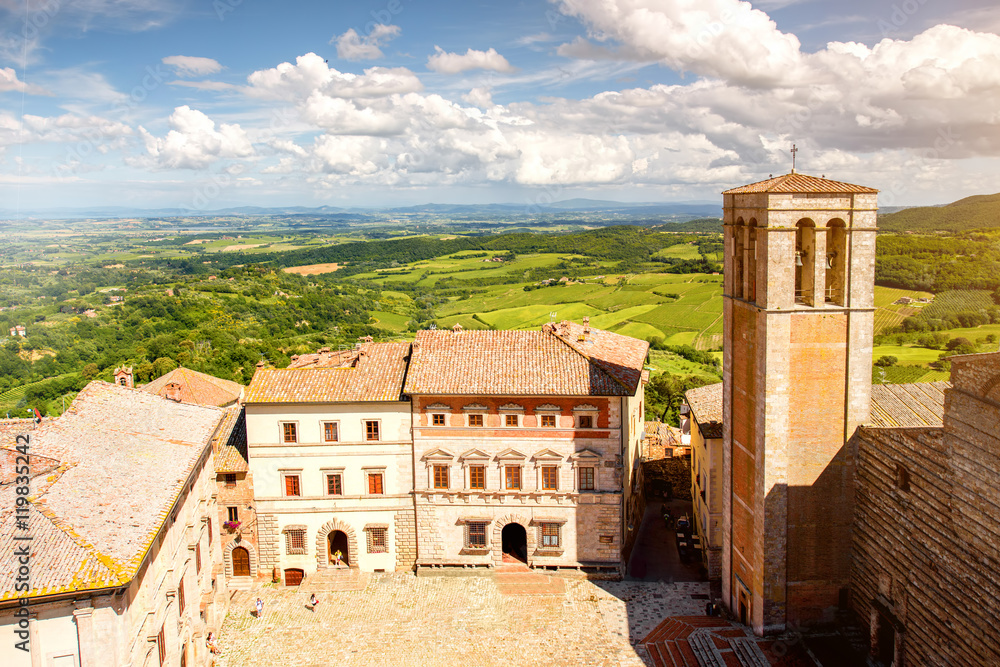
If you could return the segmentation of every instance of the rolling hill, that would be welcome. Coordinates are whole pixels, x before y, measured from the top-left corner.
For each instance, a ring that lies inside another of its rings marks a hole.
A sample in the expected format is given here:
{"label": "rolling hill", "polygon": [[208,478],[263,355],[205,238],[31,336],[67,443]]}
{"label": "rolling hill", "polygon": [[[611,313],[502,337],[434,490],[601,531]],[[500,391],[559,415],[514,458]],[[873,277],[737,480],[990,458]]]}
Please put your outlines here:
{"label": "rolling hill", "polygon": [[937,231],[962,232],[977,229],[1000,228],[1000,193],[989,195],[978,195],[965,198],[943,206],[918,207],[910,208],[890,214],[879,216],[878,225],[880,231],[901,231],[933,232]]}

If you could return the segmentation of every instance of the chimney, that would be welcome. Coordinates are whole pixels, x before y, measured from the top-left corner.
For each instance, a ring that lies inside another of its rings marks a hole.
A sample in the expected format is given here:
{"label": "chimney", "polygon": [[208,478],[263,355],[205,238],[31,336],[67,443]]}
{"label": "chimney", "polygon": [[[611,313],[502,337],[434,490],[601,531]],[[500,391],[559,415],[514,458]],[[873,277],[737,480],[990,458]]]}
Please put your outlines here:
{"label": "chimney", "polygon": [[547,323],[543,324],[541,329],[543,333],[551,333],[555,330],[554,329],[553,325],[550,323]]}
{"label": "chimney", "polygon": [[116,367],[114,371],[114,378],[115,384],[129,388],[134,388],[134,382],[133,369],[131,366],[127,367],[123,366],[121,367]]}
{"label": "chimney", "polygon": [[331,348],[327,347],[323,347],[318,350],[319,355],[320,354],[327,354],[331,352]]}
{"label": "chimney", "polygon": [[291,356],[291,361],[294,362],[298,360],[299,359],[299,355],[296,354]]}
{"label": "chimney", "polygon": [[458,323],[456,323],[452,328],[454,333],[459,333],[462,331],[463,327]]}
{"label": "chimney", "polygon": [[369,335],[368,335],[363,338],[365,343],[372,343],[374,339],[373,340],[373,336]]}
{"label": "chimney", "polygon": [[257,361],[256,368],[258,369],[262,369],[265,367],[265,363],[263,359],[261,359],[258,363]]}
{"label": "chimney", "polygon": [[590,320],[589,316],[585,316],[582,318],[583,330],[584,334],[590,334]]}
{"label": "chimney", "polygon": [[165,385],[163,396],[168,399],[177,402],[181,402],[181,393],[182,385],[176,382],[172,382]]}

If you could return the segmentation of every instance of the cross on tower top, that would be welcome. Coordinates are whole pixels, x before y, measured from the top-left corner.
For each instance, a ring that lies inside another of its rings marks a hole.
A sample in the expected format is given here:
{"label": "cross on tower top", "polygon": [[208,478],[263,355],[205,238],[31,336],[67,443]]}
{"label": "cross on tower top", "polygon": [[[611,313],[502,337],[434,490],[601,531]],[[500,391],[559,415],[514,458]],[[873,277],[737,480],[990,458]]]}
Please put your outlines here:
{"label": "cross on tower top", "polygon": [[791,173],[795,174],[795,165],[796,153],[799,151],[794,143],[791,149],[792,160],[792,164]]}

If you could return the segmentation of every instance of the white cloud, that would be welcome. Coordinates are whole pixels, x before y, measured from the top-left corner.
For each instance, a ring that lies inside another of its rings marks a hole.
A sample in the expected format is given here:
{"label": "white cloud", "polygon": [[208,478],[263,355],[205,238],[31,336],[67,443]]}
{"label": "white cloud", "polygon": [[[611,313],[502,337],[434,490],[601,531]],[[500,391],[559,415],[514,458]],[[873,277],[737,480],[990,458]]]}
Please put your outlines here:
{"label": "white cloud", "polygon": [[232,91],[239,90],[240,86],[224,82],[203,80],[204,81],[193,81],[176,80],[167,82],[168,85],[193,88],[199,90],[207,90],[220,92],[223,91]]}
{"label": "white cloud", "polygon": [[12,68],[0,68],[0,93],[13,91],[18,92],[24,92],[35,95],[51,95],[51,93],[42,87],[26,83],[18,79],[16,71]]}
{"label": "white cloud", "polygon": [[223,158],[241,158],[253,155],[253,148],[244,130],[237,124],[220,124],[217,130],[216,125],[206,114],[185,105],[176,108],[169,118],[171,129],[164,138],[156,138],[141,126],[139,127],[147,152],[159,167],[187,169],[201,169]]}
{"label": "white cloud", "polygon": [[256,71],[248,77],[249,86],[248,95],[266,99],[303,101],[317,91],[331,97],[354,98],[373,98],[418,91],[424,87],[414,73],[405,68],[391,68],[375,67],[364,70],[363,75],[344,73],[329,67],[324,60],[313,52],[297,57],[295,65],[285,62],[274,68]]}
{"label": "white cloud", "polygon": [[213,59],[204,57],[175,55],[162,58],[164,64],[174,68],[178,76],[185,77],[191,77],[202,76],[219,72],[224,68],[218,61]]}
{"label": "white cloud", "polygon": [[467,93],[462,96],[465,101],[477,107],[484,109],[492,107],[494,104],[492,98],[491,89],[488,87],[477,87],[472,89]]}
{"label": "white cloud", "polygon": [[451,53],[447,52],[435,45],[436,53],[428,58],[427,67],[434,71],[447,74],[454,74],[475,69],[490,70],[505,73],[514,72],[513,68],[508,61],[493,48],[485,52],[469,48],[465,54]]}
{"label": "white cloud", "polygon": [[378,59],[384,56],[380,47],[400,34],[400,26],[393,25],[375,24],[369,33],[363,36],[359,35],[353,28],[348,30],[344,33],[331,39],[330,43],[336,42],[338,57],[352,61]]}

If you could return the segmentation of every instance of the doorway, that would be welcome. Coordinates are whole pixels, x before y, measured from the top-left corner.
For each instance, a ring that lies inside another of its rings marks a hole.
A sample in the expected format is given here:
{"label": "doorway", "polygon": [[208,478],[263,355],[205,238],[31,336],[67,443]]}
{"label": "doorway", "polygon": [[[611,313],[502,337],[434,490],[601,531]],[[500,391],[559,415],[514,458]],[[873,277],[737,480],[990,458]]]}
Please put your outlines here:
{"label": "doorway", "polygon": [[502,548],[503,554],[519,561],[523,563],[527,563],[527,554],[526,531],[524,527],[516,523],[511,523],[503,527],[501,536]]}
{"label": "doorway", "polygon": [[232,552],[233,576],[237,576],[242,577],[251,576],[250,569],[250,559],[248,550],[243,547],[237,547]]}
{"label": "doorway", "polygon": [[304,572],[302,569],[294,568],[284,569],[285,585],[290,587],[293,586],[299,586],[304,578]]}
{"label": "doorway", "polygon": [[336,530],[328,533],[328,544],[329,564],[336,564],[336,558],[335,554],[339,551],[341,555],[340,561],[346,566],[350,566],[350,558],[349,545],[347,535],[342,531]]}
{"label": "doorway", "polygon": [[740,623],[745,626],[748,625],[748,603],[746,595],[741,591],[739,594],[739,615]]}
{"label": "doorway", "polygon": [[894,664],[896,636],[895,628],[892,624],[890,620],[880,613],[878,618],[877,639],[877,654],[880,664],[888,667]]}

